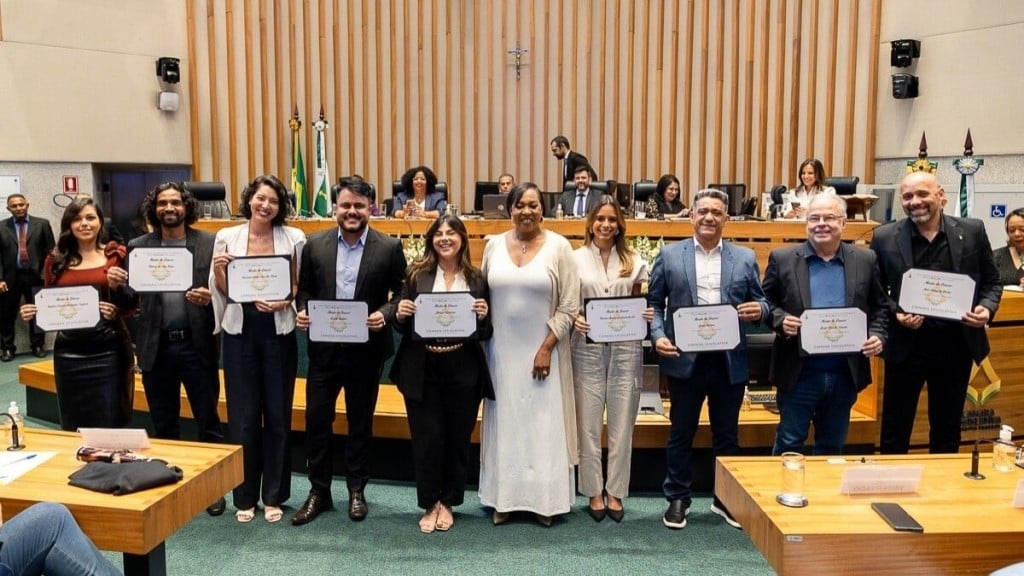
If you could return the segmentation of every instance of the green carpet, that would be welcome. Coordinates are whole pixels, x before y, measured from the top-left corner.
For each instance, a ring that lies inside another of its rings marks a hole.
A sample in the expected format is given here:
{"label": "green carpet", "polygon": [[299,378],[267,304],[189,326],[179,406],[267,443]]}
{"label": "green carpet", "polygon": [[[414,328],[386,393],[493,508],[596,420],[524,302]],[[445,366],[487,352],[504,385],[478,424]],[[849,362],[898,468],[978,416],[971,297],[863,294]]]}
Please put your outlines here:
{"label": "green carpet", "polygon": [[[222,576],[254,576],[268,574],[333,575],[412,574],[437,575],[545,574],[572,575],[619,574],[632,576],[691,574],[733,576],[775,574],[742,531],[734,529],[709,511],[710,495],[703,494],[695,500],[685,530],[669,530],[660,523],[666,504],[660,494],[636,494],[625,500],[626,519],[619,525],[609,520],[597,524],[585,513],[586,499],[580,497],[573,512],[558,519],[551,528],[543,528],[528,515],[514,516],[508,524],[496,527],[491,524],[490,511],[479,506],[476,492],[467,493],[466,504],[454,510],[456,523],[449,533],[420,534],[415,489],[412,484],[372,481],[366,492],[370,510],[369,518],[359,524],[349,521],[342,501],[346,494],[343,480],[334,483],[334,498],[339,508],[302,527],[292,527],[287,521],[304,499],[310,485],[303,475],[295,475],[284,521],[268,525],[260,515],[248,526],[235,522],[231,505],[225,515],[215,519],[202,513],[166,542],[169,575]],[[13,362],[0,365],[0,402],[25,401],[24,389],[17,381],[17,365],[36,359],[23,354]],[[55,428],[55,425],[29,420],[27,425]],[[120,566],[120,555],[109,555]]]}

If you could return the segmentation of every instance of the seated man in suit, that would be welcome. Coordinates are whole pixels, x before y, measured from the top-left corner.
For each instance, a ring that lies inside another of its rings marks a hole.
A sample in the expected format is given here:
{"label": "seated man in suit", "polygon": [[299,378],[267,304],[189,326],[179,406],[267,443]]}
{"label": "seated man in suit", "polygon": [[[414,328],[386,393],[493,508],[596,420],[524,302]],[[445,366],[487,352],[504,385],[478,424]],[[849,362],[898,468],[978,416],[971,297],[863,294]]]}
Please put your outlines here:
{"label": "seated man in suit", "polygon": [[[882,287],[876,257],[872,251],[841,242],[846,222],[846,201],[837,196],[821,194],[812,197],[806,208],[807,243],[772,250],[762,287],[770,303],[770,323],[777,336],[773,343],[770,378],[778,391],[777,397],[781,415],[773,451],[775,455],[790,451],[802,451],[812,421],[815,431],[813,454],[842,454],[849,427],[849,415],[859,392],[871,383],[869,358],[882,352],[888,320],[888,298]],[[803,331],[801,317],[805,310],[813,308],[853,308],[861,309],[867,318],[867,334],[859,353],[803,355],[800,334],[813,341],[820,340],[820,334]]]}
{"label": "seated man in suit", "polygon": [[511,174],[506,172],[501,174],[498,179],[498,189],[499,193],[508,195],[516,185],[515,177]]}
{"label": "seated man in suit", "polygon": [[[559,203],[565,217],[573,217],[582,218],[586,216],[590,209],[598,205],[602,193],[590,187],[590,167],[586,165],[581,165],[576,167],[573,177],[575,189],[565,191],[560,198]],[[554,206],[550,215],[556,216],[558,206]]]}

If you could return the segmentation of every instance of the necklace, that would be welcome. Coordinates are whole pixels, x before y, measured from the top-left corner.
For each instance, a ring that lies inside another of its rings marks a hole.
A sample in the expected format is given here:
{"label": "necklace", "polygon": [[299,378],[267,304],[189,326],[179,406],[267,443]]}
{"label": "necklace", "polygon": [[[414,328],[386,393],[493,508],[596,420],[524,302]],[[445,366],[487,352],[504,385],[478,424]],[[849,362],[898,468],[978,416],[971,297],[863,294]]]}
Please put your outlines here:
{"label": "necklace", "polygon": [[540,235],[538,234],[525,241],[519,237],[517,233],[514,232],[514,238],[519,242],[521,254],[525,255],[528,250],[528,244],[532,245],[533,241]]}

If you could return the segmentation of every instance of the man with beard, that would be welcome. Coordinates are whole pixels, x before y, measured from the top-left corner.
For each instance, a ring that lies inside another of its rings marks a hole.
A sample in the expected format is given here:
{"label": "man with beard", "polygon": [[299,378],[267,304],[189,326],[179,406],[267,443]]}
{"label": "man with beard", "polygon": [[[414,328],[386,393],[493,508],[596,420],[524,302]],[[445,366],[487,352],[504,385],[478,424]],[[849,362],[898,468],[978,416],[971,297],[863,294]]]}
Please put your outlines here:
{"label": "man with beard", "polygon": [[562,161],[561,183],[572,181],[577,168],[584,166],[588,167],[591,179],[597,179],[597,174],[593,167],[585,156],[577,152],[571,150],[569,141],[565,136],[559,135],[554,138],[550,143],[550,149],[555,159]]}
{"label": "man with beard", "polygon": [[303,250],[300,269],[296,325],[306,330],[319,319],[311,319],[307,311],[309,300],[352,300],[367,303],[366,325],[370,333],[366,343],[344,344],[309,341],[308,349],[309,363],[306,382],[306,443],[308,472],[311,486],[308,498],[291,520],[293,525],[306,524],[333,507],[331,494],[333,425],[337,397],[344,388],[348,427],[345,455],[347,485],[349,494],[348,515],[354,521],[364,520],[369,510],[363,493],[369,478],[367,463],[380,378],[384,362],[394,351],[390,324],[394,318],[406,264],[400,241],[369,228],[370,208],[374,201],[374,192],[364,180],[350,177],[341,179],[331,192],[336,198],[337,229],[311,235]]}
{"label": "man with beard", "polygon": [[[142,372],[143,384],[156,438],[180,439],[180,387],[184,386],[196,426],[199,441],[222,442],[224,438],[217,410],[220,393],[218,367],[220,344],[214,332],[214,318],[208,281],[213,254],[214,235],[192,228],[198,216],[198,204],[191,192],[179,183],[164,183],[151,190],[143,201],[142,210],[154,231],[129,242],[129,250],[140,248],[185,247],[192,253],[192,286],[187,292],[149,292],[140,294],[140,311],[135,323],[134,338],[138,365]],[[128,272],[116,267],[108,270],[108,280],[113,288],[127,284]],[[206,510],[213,516],[224,512],[225,500],[221,498]]]}
{"label": "man with beard", "polygon": [[[961,437],[961,418],[973,362],[982,362],[990,350],[985,327],[997,311],[1002,291],[989,240],[981,220],[944,215],[945,193],[933,173],[913,172],[905,177],[900,184],[900,201],[907,218],[875,228],[870,246],[877,254],[883,286],[890,295],[889,336],[883,356],[885,363],[880,447],[882,453],[904,454],[908,452],[920,393],[925,382],[928,386],[929,448],[930,453],[958,453]],[[972,308],[956,321],[905,313],[898,306],[903,273],[912,268],[967,274],[976,282]]]}

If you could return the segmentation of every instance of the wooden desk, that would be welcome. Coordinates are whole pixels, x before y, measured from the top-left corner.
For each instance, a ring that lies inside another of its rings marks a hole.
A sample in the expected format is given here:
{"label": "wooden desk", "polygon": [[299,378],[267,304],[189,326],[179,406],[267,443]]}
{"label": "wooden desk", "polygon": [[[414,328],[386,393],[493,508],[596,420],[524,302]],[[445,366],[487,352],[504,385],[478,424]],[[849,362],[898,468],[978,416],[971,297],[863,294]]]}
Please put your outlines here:
{"label": "wooden desk", "polygon": [[57,451],[56,455],[6,486],[0,486],[0,500],[5,515],[9,517],[40,501],[56,501],[66,505],[84,531],[100,549],[124,552],[125,575],[166,575],[165,540],[216,500],[241,483],[243,475],[242,447],[229,445],[153,440],[152,447],[144,452],[149,456],[164,459],[183,470],[185,477],[178,483],[121,496],[108,495],[68,485],[68,476],[84,464],[75,459],[75,452],[82,443],[78,434],[29,428],[26,439],[27,451]]}
{"label": "wooden desk", "polygon": [[[717,459],[715,492],[774,569],[784,575],[840,573],[845,574],[984,574],[1021,560],[1020,544],[1024,536],[1024,510],[1011,507],[1016,483],[1024,477],[1024,470],[1002,473],[993,471],[990,454],[982,454],[980,471],[988,477],[980,482],[963,476],[970,468],[970,455],[876,456],[879,464],[924,464],[924,474],[918,494],[845,496],[838,493],[844,468],[865,463],[829,464],[824,457],[807,457],[804,493],[810,503],[805,509],[786,508],[775,501],[781,482],[781,464],[777,457],[725,457]],[[922,534],[894,532],[869,506],[874,501],[898,502],[925,528]]]}

